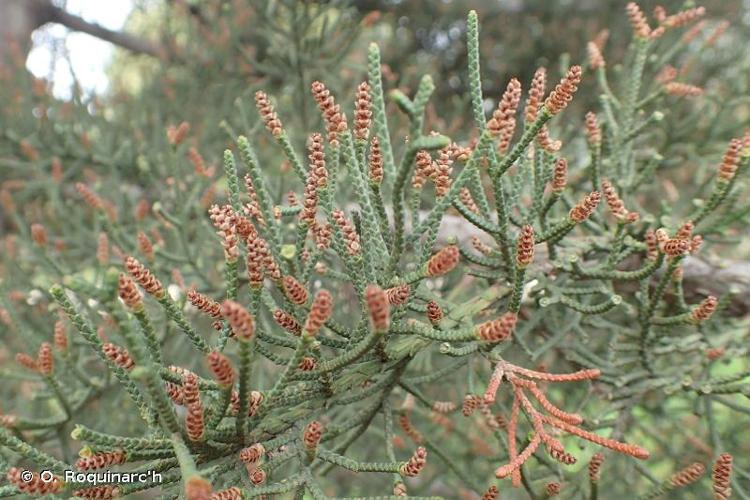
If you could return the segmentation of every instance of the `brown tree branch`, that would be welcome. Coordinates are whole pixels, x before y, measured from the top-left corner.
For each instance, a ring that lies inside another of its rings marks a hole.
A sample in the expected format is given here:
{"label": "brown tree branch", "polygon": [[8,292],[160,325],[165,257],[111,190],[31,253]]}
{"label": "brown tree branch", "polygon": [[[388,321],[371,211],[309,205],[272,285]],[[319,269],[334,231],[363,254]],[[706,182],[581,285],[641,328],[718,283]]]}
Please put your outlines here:
{"label": "brown tree branch", "polygon": [[98,24],[89,22],[60,8],[55,6],[48,0],[33,0],[36,22],[40,25],[48,23],[58,23],[74,31],[79,31],[109,42],[138,54],[145,54],[160,58],[165,56],[164,51],[157,45],[152,42],[125,32],[115,31],[105,28]]}
{"label": "brown tree branch", "polygon": [[[730,305],[730,315],[737,317],[744,316],[750,312],[750,262],[721,260],[715,257],[699,256],[688,256],[682,263],[685,296],[690,303],[697,303],[708,295],[721,296],[728,293],[733,293]],[[470,247],[471,237],[476,236],[488,244],[492,241],[485,233],[467,222],[462,217],[448,214],[444,216],[438,234],[437,245],[446,245],[452,236],[463,244]],[[547,249],[545,245],[539,245],[534,259],[541,268],[551,271],[552,267],[547,258]],[[622,268],[627,269],[639,268],[640,264],[636,256],[623,264]],[[605,245],[607,240],[602,240],[600,244]]]}

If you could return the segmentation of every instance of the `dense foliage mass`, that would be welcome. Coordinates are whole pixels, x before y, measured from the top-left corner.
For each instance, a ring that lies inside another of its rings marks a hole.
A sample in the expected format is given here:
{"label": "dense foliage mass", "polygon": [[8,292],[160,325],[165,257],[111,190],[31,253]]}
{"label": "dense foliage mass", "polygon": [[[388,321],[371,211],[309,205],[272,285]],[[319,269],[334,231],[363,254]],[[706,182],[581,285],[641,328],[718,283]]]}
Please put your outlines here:
{"label": "dense foliage mass", "polygon": [[[728,24],[706,20],[705,8],[690,6],[672,13],[658,7],[649,21],[636,3],[625,7],[633,35],[622,61],[610,61],[606,30],[586,44],[586,61],[566,67],[554,84],[543,66],[526,83],[517,78],[491,83],[501,97],[494,104],[483,95],[478,15],[471,11],[466,21],[466,103],[473,121],[450,127],[430,100],[436,85],[425,75],[411,97],[402,89],[386,89],[378,45],[369,45],[351,104],[321,81],[306,82],[304,64],[297,77],[323,120],[300,115],[307,105],[258,91],[237,90],[220,125],[203,121],[212,109],[184,109],[185,121],[163,124],[154,110],[100,102],[58,101],[20,71],[2,74],[0,164],[4,252],[0,261],[0,315],[5,379],[0,425],[0,469],[7,474],[0,495],[48,495],[108,498],[155,490],[165,498],[209,499],[406,496],[441,498],[658,498],[748,497],[748,444],[739,437],[750,421],[747,329],[733,309],[735,291],[685,287],[690,263],[712,249],[743,243],[742,225],[750,212],[743,178],[750,162],[750,134],[720,116],[708,125],[697,117],[713,91],[690,82],[691,65],[714,46]],[[162,476],[130,484],[64,477],[66,471],[158,471]],[[232,48],[232,26],[208,22],[202,33],[212,42],[191,57],[205,61]],[[162,82],[168,108],[185,107],[179,76]],[[296,20],[313,32],[329,26],[306,7]],[[587,91],[585,117],[566,112]],[[236,86],[205,91],[209,101]],[[682,147],[702,134],[709,142]],[[746,103],[726,99],[714,109]],[[270,24],[280,13],[265,11]]]}

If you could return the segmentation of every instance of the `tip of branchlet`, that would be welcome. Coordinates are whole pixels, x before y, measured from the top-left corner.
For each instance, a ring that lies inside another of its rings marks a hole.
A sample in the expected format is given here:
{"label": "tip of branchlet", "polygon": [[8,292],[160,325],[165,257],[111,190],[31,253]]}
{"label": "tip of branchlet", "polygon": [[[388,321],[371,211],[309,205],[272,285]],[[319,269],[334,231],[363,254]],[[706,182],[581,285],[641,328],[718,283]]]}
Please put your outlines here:
{"label": "tip of branchlet", "polygon": [[251,314],[241,305],[234,301],[228,299],[223,302],[221,311],[222,315],[229,323],[233,331],[237,338],[243,341],[248,341],[253,337],[255,330],[255,323]]}
{"label": "tip of branchlet", "polygon": [[319,290],[315,296],[312,303],[311,308],[303,328],[303,335],[307,337],[314,337],[330,317],[333,309],[333,299],[331,293],[326,290]]}
{"label": "tip of branchlet", "polygon": [[433,277],[443,275],[449,272],[458,264],[460,256],[459,248],[455,245],[449,245],[439,251],[430,258],[426,265],[426,276]]}
{"label": "tip of branchlet", "polygon": [[418,447],[409,461],[403,464],[400,471],[401,475],[408,477],[413,477],[419,474],[426,464],[427,450],[423,447]]}
{"label": "tip of branchlet", "polygon": [[390,323],[390,304],[388,298],[388,294],[376,284],[369,284],[365,290],[365,300],[369,314],[371,326],[374,331],[378,333],[382,333],[388,330]]}

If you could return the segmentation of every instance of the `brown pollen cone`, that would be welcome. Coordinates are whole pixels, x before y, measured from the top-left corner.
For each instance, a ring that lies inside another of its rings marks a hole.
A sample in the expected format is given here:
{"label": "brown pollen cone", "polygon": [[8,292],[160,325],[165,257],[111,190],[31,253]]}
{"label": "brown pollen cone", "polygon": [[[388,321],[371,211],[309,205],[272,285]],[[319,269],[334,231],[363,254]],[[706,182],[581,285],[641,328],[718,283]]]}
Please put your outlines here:
{"label": "brown pollen cone", "polygon": [[577,87],[581,80],[582,71],[580,66],[576,65],[570,68],[568,72],[561,81],[550,94],[544,104],[546,110],[553,115],[557,114],[564,109],[573,98],[573,94],[577,91]]}
{"label": "brown pollen cone", "polygon": [[317,421],[312,421],[305,427],[303,435],[303,442],[306,449],[311,450],[315,450],[319,443],[322,436],[323,431],[323,427],[321,423]]}
{"label": "brown pollen cone", "polygon": [[601,194],[597,191],[593,191],[588,195],[569,211],[569,217],[573,222],[580,223],[589,218],[596,208],[601,200]]}
{"label": "brown pollen cone", "polygon": [[276,309],[273,313],[273,317],[277,324],[287,331],[298,337],[301,333],[302,329],[301,325],[297,322],[293,316],[287,312],[280,309]]}
{"label": "brown pollen cone", "polygon": [[436,325],[440,322],[443,317],[443,311],[437,302],[433,301],[427,302],[427,317],[431,324]]}
{"label": "brown pollen cone", "polygon": [[436,277],[448,273],[458,264],[460,256],[459,250],[456,245],[450,245],[445,247],[433,255],[426,264],[426,275],[429,277]]}
{"label": "brown pollen cone", "polygon": [[356,140],[366,141],[369,134],[372,113],[370,99],[370,86],[366,81],[361,83],[358,87],[355,100],[354,121],[354,136]]}
{"label": "brown pollen cone", "polygon": [[517,245],[516,260],[518,267],[523,268],[527,267],[533,261],[534,253],[534,228],[530,225],[524,225],[517,241]]}
{"label": "brown pollen cone", "polygon": [[274,137],[280,137],[283,133],[283,126],[274,109],[274,108],[265,92],[259,90],[255,94],[255,103],[261,117],[262,118],[267,129]]}
{"label": "brown pollen cone", "polygon": [[131,370],[135,367],[135,363],[127,350],[123,347],[110,343],[103,343],[102,349],[104,353],[114,364],[127,371]]}
{"label": "brown pollen cone", "polygon": [[163,297],[166,293],[160,281],[142,264],[137,260],[131,256],[125,258],[125,266],[127,271],[144,289],[148,293],[158,298]]}
{"label": "brown pollen cone", "polygon": [[47,342],[43,342],[40,346],[37,356],[37,364],[39,373],[44,376],[50,376],[53,371],[54,364],[52,352],[52,348],[51,344]]}
{"label": "brown pollen cone", "polygon": [[332,296],[327,290],[320,290],[315,296],[309,313],[303,328],[303,334],[307,336],[315,336],[320,329],[331,316],[333,307]]}
{"label": "brown pollen cone", "polygon": [[410,287],[409,284],[404,284],[386,289],[385,291],[387,295],[388,301],[391,305],[401,305],[405,303],[408,299],[410,291]]}
{"label": "brown pollen cone", "polygon": [[419,474],[426,464],[426,459],[427,453],[425,447],[418,447],[410,459],[401,468],[400,474],[407,477],[413,477]]}
{"label": "brown pollen cone", "polygon": [[308,292],[293,276],[285,276],[282,281],[284,293],[294,304],[301,305],[306,303],[308,299]]}
{"label": "brown pollen cone", "polygon": [[219,384],[223,387],[229,387],[233,385],[235,378],[235,373],[229,360],[225,355],[217,351],[213,351],[206,357],[211,371]]}
{"label": "brown pollen cone", "polygon": [[373,329],[378,332],[384,332],[388,330],[390,323],[390,305],[388,299],[387,293],[376,284],[369,284],[365,290],[365,300],[370,317],[371,324]]}
{"label": "brown pollen cone", "polygon": [[142,298],[141,294],[132,278],[123,273],[120,273],[118,281],[119,295],[127,307],[135,311],[141,310],[143,306]]}
{"label": "brown pollen cone", "polygon": [[252,316],[243,306],[236,302],[231,300],[225,300],[222,304],[222,316],[227,320],[238,339],[245,341],[249,341],[253,336],[255,332],[255,323]]}
{"label": "brown pollen cone", "polygon": [[507,312],[500,317],[500,318],[480,324],[475,327],[478,337],[482,340],[489,342],[500,342],[506,340],[511,336],[517,321],[517,315],[511,312]]}

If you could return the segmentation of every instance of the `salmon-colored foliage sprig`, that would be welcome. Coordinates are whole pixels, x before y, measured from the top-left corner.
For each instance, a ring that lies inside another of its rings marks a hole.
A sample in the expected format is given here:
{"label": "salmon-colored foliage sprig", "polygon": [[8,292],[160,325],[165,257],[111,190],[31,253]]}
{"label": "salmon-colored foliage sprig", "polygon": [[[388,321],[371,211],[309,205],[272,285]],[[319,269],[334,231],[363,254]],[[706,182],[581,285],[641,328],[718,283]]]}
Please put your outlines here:
{"label": "salmon-colored foliage sprig", "polygon": [[[644,459],[649,456],[649,452],[643,448],[602,437],[578,427],[584,421],[580,415],[568,413],[551,403],[535,380],[547,382],[567,382],[597,379],[601,373],[597,368],[566,374],[553,374],[526,369],[504,361],[498,361],[484,397],[486,402],[493,403],[497,392],[503,378],[510,383],[513,393],[513,407],[522,409],[531,423],[534,431],[534,436],[524,451],[519,454],[514,454],[515,445],[513,445],[509,463],[496,469],[496,477],[501,478],[513,475],[514,484],[519,484],[519,477],[515,473],[535,451],[540,444],[544,444],[548,451],[554,456],[564,456],[562,444],[545,429],[545,424],[621,453]],[[517,418],[512,418],[508,428],[508,442],[515,442],[517,438]],[[548,414],[543,416],[531,403],[526,394],[527,391]]]}
{"label": "salmon-colored foliage sprig", "polygon": [[[520,487],[531,497],[634,497],[653,498],[684,486],[708,494],[708,481],[696,485],[713,457],[712,494],[726,500],[744,472],[731,461],[742,453],[742,409],[733,398],[747,392],[741,337],[745,280],[732,281],[735,265],[716,271],[715,253],[744,238],[750,131],[731,129],[743,116],[743,99],[729,98],[737,72],[719,72],[717,50],[734,55],[745,36],[735,28],[732,43],[715,45],[728,24],[712,20],[698,4],[675,10],[657,6],[650,15],[631,2],[616,17],[632,30],[613,25],[591,37],[594,20],[561,19],[565,30],[543,28],[544,43],[586,32],[565,58],[497,79],[479,70],[506,68],[523,44],[480,44],[477,13],[446,31],[447,39],[466,33],[468,72],[450,80],[417,79],[396,50],[384,62],[375,43],[365,48],[354,36],[399,38],[425,19],[404,12],[395,31],[377,26],[395,19],[385,8],[353,23],[356,11],[331,2],[286,1],[260,9],[247,2],[178,2],[164,7],[180,43],[168,43],[136,99],[115,93],[107,100],[60,99],[49,94],[52,82],[20,83],[0,65],[0,158],[0,338],[0,360],[9,360],[0,421],[0,459],[9,475],[0,496],[73,495],[82,498],[124,498],[140,494],[201,500],[407,494],[495,500]],[[45,483],[36,472],[22,479],[22,466],[54,471],[157,470],[165,476],[136,484]],[[250,85],[258,112],[247,117],[247,94],[230,95]],[[633,462],[653,456],[631,480]],[[461,98],[448,97],[452,87],[468,90]],[[698,409],[687,416],[663,409]],[[255,90],[260,82],[280,98]],[[425,32],[440,45],[444,33]],[[174,62],[196,61],[173,72]],[[653,482],[660,470],[677,471]]]}

